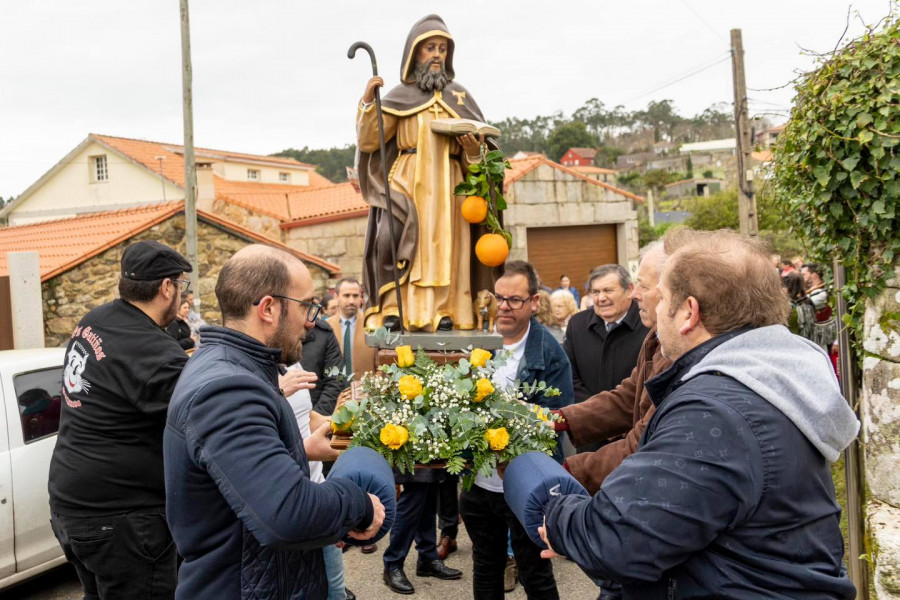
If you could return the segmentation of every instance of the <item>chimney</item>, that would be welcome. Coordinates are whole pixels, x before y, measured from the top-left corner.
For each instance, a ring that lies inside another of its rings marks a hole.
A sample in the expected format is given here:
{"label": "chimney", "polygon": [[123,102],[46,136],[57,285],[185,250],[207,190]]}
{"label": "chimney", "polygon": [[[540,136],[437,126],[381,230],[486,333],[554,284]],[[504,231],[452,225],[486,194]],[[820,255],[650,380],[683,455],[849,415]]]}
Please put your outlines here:
{"label": "chimney", "polygon": [[212,165],[212,162],[196,162],[197,192],[197,209],[207,212],[212,212],[215,195],[215,190]]}

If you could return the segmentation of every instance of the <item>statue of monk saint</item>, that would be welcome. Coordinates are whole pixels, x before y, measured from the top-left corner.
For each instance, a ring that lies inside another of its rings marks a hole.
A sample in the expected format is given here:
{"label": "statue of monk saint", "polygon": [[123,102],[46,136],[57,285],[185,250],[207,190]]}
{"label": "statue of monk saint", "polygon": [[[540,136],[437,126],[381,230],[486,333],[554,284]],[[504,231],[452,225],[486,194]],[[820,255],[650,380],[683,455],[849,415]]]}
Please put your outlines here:
{"label": "statue of monk saint", "polygon": [[[454,41],[441,17],[431,14],[418,21],[410,31],[404,49],[400,83],[382,99],[386,156],[381,156],[374,90],[384,84],[380,76],[368,80],[357,113],[359,187],[370,208],[365,246],[364,283],[370,297],[364,320],[368,331],[381,327],[396,328],[399,322],[390,243],[389,219],[393,217],[405,326],[408,331],[464,330],[475,329],[472,302],[472,273],[484,280],[483,274],[473,272],[472,231],[459,210],[464,198],[455,196],[452,190],[464,177],[468,165],[480,161],[482,139],[471,134],[453,137],[431,132],[430,123],[433,119],[464,118],[484,121],[481,111],[468,91],[456,81],[453,66]],[[388,166],[393,215],[387,214],[382,163]]]}

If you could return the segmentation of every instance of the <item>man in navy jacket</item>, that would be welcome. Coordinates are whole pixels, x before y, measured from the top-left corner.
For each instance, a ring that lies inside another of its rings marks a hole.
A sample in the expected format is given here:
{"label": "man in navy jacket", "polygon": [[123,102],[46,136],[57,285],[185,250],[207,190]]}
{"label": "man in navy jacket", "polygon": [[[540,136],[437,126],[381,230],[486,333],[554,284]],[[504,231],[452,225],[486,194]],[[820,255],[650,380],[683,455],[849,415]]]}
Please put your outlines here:
{"label": "man in navy jacket", "polygon": [[313,284],[307,268],[294,256],[267,246],[249,246],[236,253],[221,271],[215,288],[225,327],[201,328],[202,346],[187,364],[172,396],[164,438],[167,519],[180,554],[185,558],[180,568],[176,599],[264,598],[280,600],[323,599],[328,595],[321,547],[338,541],[346,535],[363,540],[373,537],[384,519],[384,509],[377,497],[342,479],[316,484],[309,479],[308,460],[293,412],[278,387],[279,364],[298,362],[306,330],[312,326],[321,307],[313,301]]}
{"label": "man in navy jacket", "polygon": [[638,450],[606,479],[595,497],[555,497],[546,504],[543,537],[553,550],[574,560],[588,575],[621,581],[625,598],[854,599],[855,591],[842,564],[843,545],[829,465],[854,438],[860,425],[840,393],[828,357],[811,342],[791,334],[784,325],[789,308],[776,273],[761,246],[732,232],[679,232],[667,239],[667,252],[678,246],[665,265],[658,288],[657,327],[663,355],[674,362],[671,368],[646,383],[656,412],[644,432]]}

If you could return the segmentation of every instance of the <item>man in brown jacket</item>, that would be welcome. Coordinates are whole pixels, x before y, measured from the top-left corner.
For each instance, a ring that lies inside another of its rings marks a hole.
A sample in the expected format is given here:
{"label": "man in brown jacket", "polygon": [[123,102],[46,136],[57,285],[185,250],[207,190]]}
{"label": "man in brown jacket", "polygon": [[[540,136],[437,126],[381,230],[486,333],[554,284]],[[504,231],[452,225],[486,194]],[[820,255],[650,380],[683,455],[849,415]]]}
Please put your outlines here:
{"label": "man in brown jacket", "polygon": [[624,438],[608,444],[593,452],[577,454],[567,458],[563,465],[592,495],[598,491],[603,481],[626,457],[635,452],[645,427],[654,413],[654,407],[644,388],[645,382],[668,368],[673,363],[662,356],[656,332],[656,307],[659,301],[659,294],[656,288],[666,256],[661,241],[651,243],[642,249],[637,281],[631,296],[637,301],[641,320],[650,330],[644,341],[631,375],[620,383],[615,389],[597,394],[580,403],[571,405],[559,411],[564,420],[555,424],[557,431],[568,431],[576,448],[624,434]]}

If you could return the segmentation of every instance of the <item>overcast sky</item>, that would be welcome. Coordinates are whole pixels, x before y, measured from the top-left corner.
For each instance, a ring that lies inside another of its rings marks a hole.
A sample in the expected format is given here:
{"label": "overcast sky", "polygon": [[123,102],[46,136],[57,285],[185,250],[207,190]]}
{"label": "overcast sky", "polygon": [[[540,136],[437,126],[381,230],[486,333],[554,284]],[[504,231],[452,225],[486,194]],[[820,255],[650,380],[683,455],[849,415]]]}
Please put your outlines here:
{"label": "overcast sky", "polygon": [[[399,1],[190,0],[195,145],[208,148],[265,154],[288,148],[341,146],[353,142],[355,105],[372,70],[365,54],[348,61],[346,50],[356,40],[368,41],[375,49],[380,71],[389,87],[398,83],[402,45],[413,22],[432,11],[442,15],[456,41],[455,68],[459,82],[468,88],[487,118],[529,117],[561,110],[569,114],[591,97],[634,111],[652,100],[672,99],[682,115],[693,115],[716,102],[733,100],[728,31],[742,28],[751,113],[774,111],[771,120],[782,121],[791,101],[792,90],[755,91],[784,85],[813,62],[801,49],[823,52],[833,48],[847,25],[847,0],[603,0],[472,2]],[[91,132],[180,144],[183,139],[179,0],[0,0],[0,197],[18,196]],[[889,13],[889,0],[855,0],[851,9],[869,24]],[[852,15],[848,37],[863,32],[860,19]]]}

